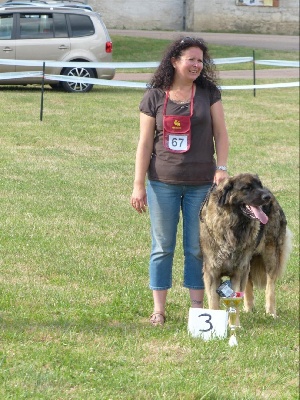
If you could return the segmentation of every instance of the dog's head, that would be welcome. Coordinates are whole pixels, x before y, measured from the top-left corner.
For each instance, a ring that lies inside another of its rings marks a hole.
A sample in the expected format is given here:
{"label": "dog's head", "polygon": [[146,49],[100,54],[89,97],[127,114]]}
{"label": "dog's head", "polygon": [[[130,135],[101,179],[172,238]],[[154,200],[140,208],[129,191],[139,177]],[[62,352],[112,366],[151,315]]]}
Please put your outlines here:
{"label": "dog's head", "polygon": [[218,204],[221,207],[228,205],[240,211],[250,218],[258,219],[261,223],[266,224],[268,220],[268,217],[262,209],[262,207],[268,204],[271,199],[271,195],[270,191],[264,188],[258,176],[250,174],[240,174],[229,178],[220,183],[217,188]]}

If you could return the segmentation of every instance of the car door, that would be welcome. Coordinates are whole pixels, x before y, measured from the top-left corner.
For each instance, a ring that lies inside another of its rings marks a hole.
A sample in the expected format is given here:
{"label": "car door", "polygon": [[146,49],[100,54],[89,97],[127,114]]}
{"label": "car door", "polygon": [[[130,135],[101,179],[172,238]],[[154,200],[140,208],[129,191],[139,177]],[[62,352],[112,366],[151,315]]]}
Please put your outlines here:
{"label": "car door", "polygon": [[[15,41],[16,40],[12,39],[13,35],[13,13],[6,14],[1,14],[0,17],[0,59],[9,60],[15,60]],[[0,64],[0,73],[7,72],[15,72],[15,66],[13,65]]]}
{"label": "car door", "polygon": [[[50,12],[43,11],[41,12],[26,12],[19,14],[19,21],[18,25],[19,29],[16,36],[16,60],[38,60],[47,61],[45,60],[59,61],[65,58],[70,51],[70,43],[64,14],[54,14]],[[25,66],[16,66],[16,71],[32,71],[41,70],[41,67]],[[46,68],[46,73],[56,73],[58,74],[61,68],[50,69]]]}

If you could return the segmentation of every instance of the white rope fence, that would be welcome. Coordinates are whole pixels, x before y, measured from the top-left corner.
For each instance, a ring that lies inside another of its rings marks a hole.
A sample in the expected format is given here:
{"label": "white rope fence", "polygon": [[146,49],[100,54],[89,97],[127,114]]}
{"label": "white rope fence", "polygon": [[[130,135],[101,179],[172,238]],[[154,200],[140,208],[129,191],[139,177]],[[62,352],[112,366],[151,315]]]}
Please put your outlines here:
{"label": "white rope fence", "polygon": [[[0,65],[25,66],[41,67],[41,71],[25,71],[0,73],[0,80],[5,80],[32,77],[43,77],[42,71],[44,63],[46,67],[54,67],[61,68],[74,66],[74,62],[65,62],[34,60],[22,60],[0,59]],[[60,75],[50,74],[44,74],[46,80],[85,83],[103,86],[135,88],[145,89],[148,85],[143,82],[137,82],[114,80],[108,80]],[[83,68],[101,68],[130,69],[135,69],[156,68],[160,62],[113,62],[107,63],[85,62],[76,62],[76,67]],[[281,67],[288,67],[299,68],[300,64],[299,61],[271,60],[256,60],[252,57],[235,57],[231,58],[219,58],[213,60],[216,65],[253,62],[257,64]],[[221,90],[247,90],[271,88],[295,87],[299,86],[299,82],[291,82],[287,83],[248,85],[221,86]]]}
{"label": "white rope fence", "polygon": [[[53,67],[54,68],[74,67],[75,62],[62,62],[46,60],[26,60],[0,59],[0,65],[20,66],[31,67],[37,67],[42,70],[30,71],[10,72],[0,73],[0,80],[7,80],[30,77],[41,77],[42,82],[41,97],[40,119],[42,122],[43,113],[44,84],[45,80],[50,81],[56,81],[72,82],[104,86],[146,89],[148,83],[114,80],[106,80],[93,78],[77,77],[64,75],[48,74],[45,73],[45,68]],[[252,62],[253,66],[253,85],[247,85],[221,86],[221,90],[253,90],[255,97],[256,89],[298,87],[300,82],[294,82],[267,84],[256,84],[255,77],[255,64],[267,65],[275,67],[288,67],[299,68],[300,64],[299,61],[273,60],[255,60],[253,50],[253,57],[218,58],[213,60],[216,65],[226,64],[245,63]],[[105,69],[109,68],[118,69],[135,69],[156,68],[160,62],[112,62],[108,63],[84,62],[76,62],[76,67],[81,68],[101,68]]]}

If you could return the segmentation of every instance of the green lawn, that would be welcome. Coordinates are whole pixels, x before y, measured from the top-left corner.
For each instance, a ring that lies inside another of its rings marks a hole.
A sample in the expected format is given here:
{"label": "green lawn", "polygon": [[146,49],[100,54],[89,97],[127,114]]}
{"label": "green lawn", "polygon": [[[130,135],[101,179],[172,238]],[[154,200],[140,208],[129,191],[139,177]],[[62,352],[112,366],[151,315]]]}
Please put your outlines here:
{"label": "green lawn", "polygon": [[[278,198],[286,214],[290,228],[294,234],[294,245],[285,276],[277,285],[277,308],[279,316],[276,320],[264,314],[264,292],[256,292],[256,309],[254,313],[241,315],[242,328],[238,333],[239,347],[230,348],[227,339],[206,342],[190,337],[186,331],[189,306],[188,293],[182,286],[182,270],[181,233],[178,234],[178,250],[175,257],[173,286],[168,299],[168,321],[163,329],[155,329],[149,325],[148,318],[152,310],[152,295],[148,287],[148,265],[150,241],[148,214],[141,216],[134,212],[129,203],[132,187],[135,153],[139,132],[139,106],[143,90],[96,87],[89,94],[77,95],[45,89],[43,122],[39,121],[40,87],[16,88],[0,87],[1,132],[0,139],[1,195],[0,322],[0,395],[1,399],[56,400],[138,400],[201,400],[250,400],[259,399],[298,400],[299,312],[299,260],[298,256],[299,228],[299,88],[258,90],[255,98],[251,91],[223,91],[223,100],[231,145],[229,165],[231,174],[246,172],[256,173]],[[161,45],[160,41],[142,39],[148,46],[147,53]],[[295,59],[294,53],[277,53],[276,59]],[[220,57],[233,56],[230,50],[224,49]],[[245,81],[234,80],[225,84],[245,84]],[[147,60],[158,60],[157,50]],[[129,61],[121,56],[114,61]],[[145,61],[136,57],[130,61]]]}

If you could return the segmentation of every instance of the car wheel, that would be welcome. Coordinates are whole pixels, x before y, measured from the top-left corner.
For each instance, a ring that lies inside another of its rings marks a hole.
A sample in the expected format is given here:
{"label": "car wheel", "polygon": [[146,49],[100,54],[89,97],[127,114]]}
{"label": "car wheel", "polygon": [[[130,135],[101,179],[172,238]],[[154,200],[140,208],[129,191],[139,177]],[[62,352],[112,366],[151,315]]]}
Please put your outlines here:
{"label": "car wheel", "polygon": [[[66,75],[72,77],[90,78],[94,78],[96,76],[95,75],[92,69],[84,68],[73,67],[71,68],[66,68],[62,71],[62,75]],[[86,83],[80,82],[61,82],[62,87],[65,91],[70,92],[88,92],[93,88],[93,84]]]}

